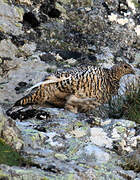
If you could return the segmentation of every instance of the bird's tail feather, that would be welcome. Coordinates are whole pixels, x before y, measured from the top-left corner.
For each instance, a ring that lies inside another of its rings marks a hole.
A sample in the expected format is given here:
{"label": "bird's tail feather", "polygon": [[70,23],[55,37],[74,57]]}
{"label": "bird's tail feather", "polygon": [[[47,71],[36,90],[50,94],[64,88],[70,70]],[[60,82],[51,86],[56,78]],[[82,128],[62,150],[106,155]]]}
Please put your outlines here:
{"label": "bird's tail feather", "polygon": [[[64,80],[66,80],[70,78],[68,77],[64,77],[58,78],[54,76],[51,76],[47,78],[47,80],[41,82],[35,85],[26,91],[27,93],[28,91],[28,94],[22,98],[17,101],[16,102],[14,106],[23,106],[33,104],[43,104],[43,102],[50,96],[52,96],[57,93],[51,92],[55,90],[55,85],[58,81],[59,83],[62,82]],[[48,95],[49,94],[51,95]]]}
{"label": "bird's tail feather", "polygon": [[38,104],[39,98],[40,100],[43,96],[43,91],[38,87],[35,88],[28,94],[23,97],[17,101],[15,102],[14,106],[22,106],[34,104]]}
{"label": "bird's tail feather", "polygon": [[23,97],[22,98],[15,102],[14,106],[23,106],[27,105],[34,104],[36,103],[34,99],[33,100],[32,95],[27,95]]}

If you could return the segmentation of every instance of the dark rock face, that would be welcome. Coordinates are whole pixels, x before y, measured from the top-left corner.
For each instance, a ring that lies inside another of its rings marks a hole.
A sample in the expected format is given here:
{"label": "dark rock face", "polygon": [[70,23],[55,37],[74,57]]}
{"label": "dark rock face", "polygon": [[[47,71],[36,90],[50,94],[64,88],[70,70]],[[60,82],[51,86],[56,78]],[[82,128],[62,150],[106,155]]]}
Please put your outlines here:
{"label": "dark rock face", "polygon": [[28,25],[29,25],[33,28],[35,28],[39,26],[40,24],[40,23],[32,12],[27,12],[29,13],[25,13],[23,16],[23,24],[28,23]]}
{"label": "dark rock face", "polygon": [[11,40],[13,44],[17,46],[17,47],[22,46],[25,44],[24,37],[20,36],[17,36],[11,35]]}
{"label": "dark rock face", "polygon": [[5,32],[0,32],[0,41],[6,38],[5,34],[3,33]]}
{"label": "dark rock face", "polygon": [[56,10],[55,5],[56,1],[51,1],[47,0],[46,2],[45,0],[43,4],[41,4],[40,9],[40,18],[42,19],[42,23],[43,22],[47,21],[47,16],[45,15],[47,15],[51,18],[60,18],[58,17],[62,14],[61,13],[57,8]]}
{"label": "dark rock face", "polygon": [[58,52],[60,56],[65,60],[72,58],[75,59],[80,59],[82,57],[82,53],[78,52],[66,51],[57,51],[57,54]]}
{"label": "dark rock face", "polygon": [[58,18],[61,14],[61,13],[58,9],[52,8],[54,9],[50,9],[52,10],[48,12],[48,16],[51,18]]}

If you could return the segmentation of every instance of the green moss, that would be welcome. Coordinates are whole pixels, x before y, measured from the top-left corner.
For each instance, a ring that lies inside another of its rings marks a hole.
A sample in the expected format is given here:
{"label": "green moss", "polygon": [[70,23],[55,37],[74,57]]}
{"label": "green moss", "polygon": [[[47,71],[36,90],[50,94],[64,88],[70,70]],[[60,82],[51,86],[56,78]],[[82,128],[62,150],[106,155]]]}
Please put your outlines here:
{"label": "green moss", "polygon": [[126,128],[121,126],[117,126],[116,128],[118,132],[122,134],[126,132]]}
{"label": "green moss", "polygon": [[40,180],[50,180],[50,178],[46,177],[45,177]]}
{"label": "green moss", "polygon": [[135,8],[140,8],[140,5],[137,0],[132,0],[133,4],[134,4]]}
{"label": "green moss", "polygon": [[82,122],[81,121],[77,121],[75,124],[75,126],[79,127],[79,128],[84,126]]}
{"label": "green moss", "polygon": [[54,73],[56,70],[51,68],[47,68],[46,71],[46,72],[50,73]]}
{"label": "green moss", "polygon": [[8,4],[8,0],[3,0],[3,2]]}
{"label": "green moss", "polygon": [[9,180],[8,175],[4,174],[1,170],[0,172],[0,180]]}
{"label": "green moss", "polygon": [[70,174],[67,176],[67,180],[73,180],[74,178],[74,174]]}
{"label": "green moss", "polygon": [[18,166],[25,162],[25,161],[18,152],[16,152],[8,145],[2,140],[4,139],[0,139],[0,164],[5,164],[11,166]]}
{"label": "green moss", "polygon": [[4,32],[3,28],[4,27],[0,26],[0,31],[3,32]]}
{"label": "green moss", "polygon": [[15,7],[15,8],[18,13],[21,20],[22,20],[24,12],[24,9],[23,8]]}

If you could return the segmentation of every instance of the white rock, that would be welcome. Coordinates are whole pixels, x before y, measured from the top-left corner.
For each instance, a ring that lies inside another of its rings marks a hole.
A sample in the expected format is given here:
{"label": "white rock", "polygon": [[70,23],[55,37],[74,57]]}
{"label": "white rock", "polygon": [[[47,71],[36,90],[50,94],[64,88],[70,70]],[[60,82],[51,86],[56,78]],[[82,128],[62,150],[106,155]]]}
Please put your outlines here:
{"label": "white rock", "polygon": [[97,163],[107,163],[109,161],[110,157],[110,155],[106,152],[102,150],[98,147],[94,145],[88,144],[90,145],[86,146],[84,150],[85,150],[86,156],[88,156],[92,161],[92,157],[94,161],[94,158],[96,162],[97,160]]}
{"label": "white rock", "polygon": [[121,126],[125,128],[125,129],[130,128],[132,128],[136,127],[136,123],[132,121],[124,119],[118,119],[120,120],[117,119],[115,120],[114,121],[114,125],[117,126]]}
{"label": "white rock", "polygon": [[75,65],[77,61],[78,60],[76,60],[72,58],[71,59],[67,59],[66,62],[70,65]]}
{"label": "white rock", "polygon": [[130,8],[132,9],[133,13],[136,13],[135,2],[134,0],[126,0],[127,3]]}
{"label": "white rock", "polygon": [[135,27],[135,31],[138,37],[139,35],[140,37],[140,25],[138,25]]}
{"label": "white rock", "polygon": [[17,52],[17,47],[10,41],[12,40],[8,40],[4,39],[5,40],[0,41],[0,57],[9,57],[13,59],[13,57],[14,59]]}
{"label": "white rock", "polygon": [[57,55],[55,56],[57,61],[59,61],[63,59],[59,54],[55,54]]}
{"label": "white rock", "polygon": [[127,24],[128,23],[128,19],[126,18],[118,18],[117,21],[118,24],[123,25]]}
{"label": "white rock", "polygon": [[21,8],[15,8],[15,6],[11,6],[6,3],[4,3],[0,1],[0,27],[4,32],[11,33],[15,35],[18,35],[23,33],[22,28],[22,24],[17,22],[22,21],[24,10]]}
{"label": "white rock", "polygon": [[118,91],[118,94],[121,95],[125,95],[127,93],[131,92],[138,91],[140,83],[140,80],[139,75],[126,75],[122,77],[120,81],[120,87]]}
{"label": "white rock", "polygon": [[86,135],[86,131],[81,129],[76,129],[72,131],[71,130],[71,134],[78,138],[81,137],[85,136]]}
{"label": "white rock", "polygon": [[129,22],[128,18],[117,18],[119,17],[115,14],[111,13],[112,14],[108,16],[108,17],[111,22],[115,22],[121,25],[124,25],[128,23]]}
{"label": "white rock", "polygon": [[134,129],[130,129],[129,134],[129,136],[132,136],[130,137],[135,136],[136,130]]}
{"label": "white rock", "polygon": [[104,129],[100,128],[97,128],[95,127],[90,129],[91,137],[90,138],[93,143],[101,147],[105,147],[104,146],[107,148],[112,148],[112,139],[111,139],[107,137],[107,133],[102,130]]}
{"label": "white rock", "polygon": [[136,136],[136,138],[139,142],[140,140],[140,135]]}
{"label": "white rock", "polygon": [[135,54],[135,61],[132,63],[135,65],[139,65],[140,63],[140,52],[139,52]]}
{"label": "white rock", "polygon": [[137,145],[137,138],[136,137],[132,137],[129,142],[131,147],[136,147]]}
{"label": "white rock", "polygon": [[134,29],[135,24],[134,20],[130,18],[128,24],[129,29]]}
{"label": "white rock", "polygon": [[129,146],[125,147],[124,146],[124,150],[130,153],[131,152],[133,152],[133,149]]}
{"label": "white rock", "polygon": [[113,22],[113,21],[117,21],[117,15],[112,13],[110,13],[112,14],[108,16],[109,20]]}
{"label": "white rock", "polygon": [[119,136],[118,132],[116,128],[114,128],[112,134],[112,138],[115,139],[119,139],[120,138],[120,134]]}
{"label": "white rock", "polygon": [[101,126],[103,126],[107,125],[111,123],[111,119],[106,119],[105,121],[101,121]]}

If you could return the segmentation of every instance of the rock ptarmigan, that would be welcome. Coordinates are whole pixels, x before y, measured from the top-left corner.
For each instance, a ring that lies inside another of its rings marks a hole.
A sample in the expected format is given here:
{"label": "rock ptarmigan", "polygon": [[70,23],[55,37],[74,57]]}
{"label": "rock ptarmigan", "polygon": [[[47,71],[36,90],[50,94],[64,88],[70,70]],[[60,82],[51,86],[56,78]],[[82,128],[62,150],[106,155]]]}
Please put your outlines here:
{"label": "rock ptarmigan", "polygon": [[110,69],[100,67],[90,66],[83,66],[70,69],[65,71],[57,72],[51,75],[46,77],[43,81],[37,84],[31,88],[29,93],[14,104],[14,106],[23,106],[32,104],[45,105],[48,107],[62,107],[67,109],[75,113],[79,111],[85,111],[91,108],[94,108],[108,101],[112,95],[117,94],[121,77],[127,74],[134,74],[134,70],[128,63],[120,63],[115,65]]}

